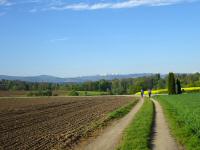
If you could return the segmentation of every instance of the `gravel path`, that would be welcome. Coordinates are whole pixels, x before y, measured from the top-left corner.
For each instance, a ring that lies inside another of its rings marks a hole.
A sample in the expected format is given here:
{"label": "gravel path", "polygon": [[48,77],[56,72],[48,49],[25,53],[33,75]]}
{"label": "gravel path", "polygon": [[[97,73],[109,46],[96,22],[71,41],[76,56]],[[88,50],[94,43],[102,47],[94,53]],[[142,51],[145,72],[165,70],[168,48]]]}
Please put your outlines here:
{"label": "gravel path", "polygon": [[179,150],[178,146],[173,138],[170,134],[170,132],[164,116],[163,111],[159,103],[156,101],[152,99],[155,105],[155,122],[153,138],[152,143],[152,149],[155,150]]}
{"label": "gravel path", "polygon": [[123,118],[115,122],[111,125],[102,131],[96,138],[92,137],[86,140],[87,141],[82,141],[79,146],[74,149],[76,150],[112,150],[116,149],[122,137],[122,134],[124,130],[130,123],[135,115],[141,107],[144,101],[145,100],[140,100],[134,107],[129,114],[128,114]]}

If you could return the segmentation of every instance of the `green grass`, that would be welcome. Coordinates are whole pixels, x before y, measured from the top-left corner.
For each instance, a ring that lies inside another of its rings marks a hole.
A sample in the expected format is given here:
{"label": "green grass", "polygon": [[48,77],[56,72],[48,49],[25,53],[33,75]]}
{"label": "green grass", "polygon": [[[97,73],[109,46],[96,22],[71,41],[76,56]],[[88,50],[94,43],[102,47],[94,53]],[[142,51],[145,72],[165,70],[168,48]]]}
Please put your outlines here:
{"label": "green grass", "polygon": [[109,93],[107,92],[93,91],[78,91],[80,97],[81,96],[96,96],[105,95],[109,95]]}
{"label": "green grass", "polygon": [[[79,95],[77,96],[96,96],[105,95],[109,95],[109,93],[108,92],[94,91],[77,91]],[[70,96],[71,91],[59,90],[55,90],[57,91],[53,91],[53,95],[62,96]]]}
{"label": "green grass", "polygon": [[130,112],[134,105],[135,107],[136,103],[137,105],[138,99],[137,99],[133,101],[128,104],[127,105],[117,109],[117,110],[114,111],[108,114],[108,120],[116,119],[124,117],[124,116]]}
{"label": "green grass", "polygon": [[172,132],[172,133],[179,143],[183,145],[187,150],[200,150],[200,94],[182,94],[184,95],[164,96],[158,96],[157,98],[161,104],[164,109],[165,116],[166,116],[169,123],[170,128]]}
{"label": "green grass", "polygon": [[119,150],[150,150],[150,138],[152,129],[154,114],[154,107],[153,102],[149,100],[145,100],[145,101],[142,107],[126,130],[125,130],[122,141],[118,149]]}

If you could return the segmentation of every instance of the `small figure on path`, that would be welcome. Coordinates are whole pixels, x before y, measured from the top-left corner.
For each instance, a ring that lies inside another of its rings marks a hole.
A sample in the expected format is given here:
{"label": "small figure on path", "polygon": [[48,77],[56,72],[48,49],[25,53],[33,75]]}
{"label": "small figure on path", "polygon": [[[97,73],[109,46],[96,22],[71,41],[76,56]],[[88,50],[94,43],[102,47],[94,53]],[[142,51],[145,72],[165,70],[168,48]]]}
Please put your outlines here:
{"label": "small figure on path", "polygon": [[152,92],[150,88],[148,91],[149,98],[151,98]]}
{"label": "small figure on path", "polygon": [[144,90],[142,88],[141,90],[141,95],[142,99],[144,95]]}

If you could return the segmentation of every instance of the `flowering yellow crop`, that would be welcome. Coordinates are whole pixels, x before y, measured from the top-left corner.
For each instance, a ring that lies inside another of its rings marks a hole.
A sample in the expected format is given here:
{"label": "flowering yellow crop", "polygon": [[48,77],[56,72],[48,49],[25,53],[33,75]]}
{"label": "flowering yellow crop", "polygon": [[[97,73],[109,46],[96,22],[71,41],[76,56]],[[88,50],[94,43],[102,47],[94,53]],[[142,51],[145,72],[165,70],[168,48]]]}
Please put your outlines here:
{"label": "flowering yellow crop", "polygon": [[196,91],[200,90],[200,87],[190,87],[188,88],[181,88],[184,89],[185,91],[189,91],[198,90]]}
{"label": "flowering yellow crop", "polygon": [[[183,89],[186,93],[189,92],[193,91],[194,93],[195,91],[198,92],[199,91],[200,93],[200,87],[190,87],[188,88],[182,88],[182,91]],[[152,94],[167,94],[168,92],[168,90],[166,89],[160,89],[158,90],[152,90]],[[147,95],[148,93],[148,91],[144,91],[144,94]],[[142,94],[140,93],[142,92],[139,92],[135,94],[139,95]]]}

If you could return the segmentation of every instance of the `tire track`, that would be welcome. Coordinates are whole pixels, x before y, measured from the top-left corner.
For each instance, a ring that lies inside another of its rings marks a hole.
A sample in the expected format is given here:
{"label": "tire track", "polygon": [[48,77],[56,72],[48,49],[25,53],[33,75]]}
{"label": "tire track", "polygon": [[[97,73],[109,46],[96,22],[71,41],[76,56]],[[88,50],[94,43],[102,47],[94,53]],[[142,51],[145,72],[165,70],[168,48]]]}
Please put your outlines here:
{"label": "tire track", "polygon": [[152,99],[151,99],[153,102],[155,106],[155,121],[153,129],[153,133],[151,147],[152,145],[152,150],[179,150],[178,146],[176,142],[170,134],[170,130],[169,129],[163,113],[163,111],[160,105],[156,100]]}
{"label": "tire track", "polygon": [[76,147],[75,146],[75,150],[112,150],[116,149],[122,137],[122,134],[124,130],[130,123],[135,115],[139,110],[143,104],[144,100],[142,99],[137,103],[131,111],[131,112],[121,119],[113,123],[105,129],[103,131],[100,135],[95,138],[94,137],[90,138],[86,141],[84,141],[81,143]]}

